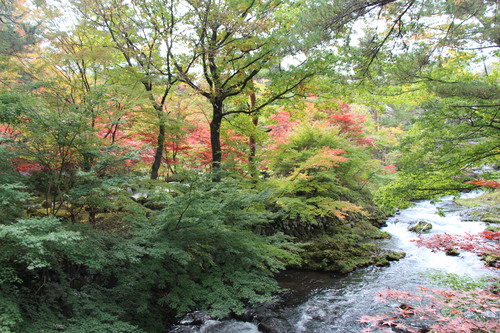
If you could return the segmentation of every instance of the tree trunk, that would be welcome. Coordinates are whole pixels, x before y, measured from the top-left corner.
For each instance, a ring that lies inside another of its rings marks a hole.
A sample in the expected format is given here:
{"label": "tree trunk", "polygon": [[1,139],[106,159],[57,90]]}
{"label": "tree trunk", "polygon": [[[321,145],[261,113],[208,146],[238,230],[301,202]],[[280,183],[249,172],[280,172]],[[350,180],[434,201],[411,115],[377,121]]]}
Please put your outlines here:
{"label": "tree trunk", "polygon": [[[256,142],[255,135],[251,134],[249,138],[249,147],[250,149],[248,158],[250,175],[255,178],[257,175],[257,171],[255,163],[256,151]],[[256,103],[256,98],[255,91],[252,91],[250,95],[250,107],[252,111],[255,107]],[[256,130],[258,123],[259,119],[257,115],[252,116],[252,122]]]}
{"label": "tree trunk", "polygon": [[[251,167],[254,167],[254,163],[256,155],[256,140],[254,135],[252,134],[249,139],[249,141],[250,151],[248,160],[251,165]],[[253,116],[252,118],[252,122],[255,127],[257,127],[259,118],[257,117],[259,116]]]}
{"label": "tree trunk", "polygon": [[212,163],[211,167],[213,175],[212,179],[215,183],[221,180],[220,176],[222,156],[220,135],[220,131],[222,122],[223,114],[223,101],[216,101],[212,103],[213,111],[212,120],[210,123],[210,139],[211,143]]}
{"label": "tree trunk", "polygon": [[157,140],[157,144],[153,163],[151,169],[151,174],[150,179],[155,180],[158,178],[159,170],[161,166],[162,162],[164,148],[166,136],[166,127],[162,110],[157,110],[158,113],[159,129]]}

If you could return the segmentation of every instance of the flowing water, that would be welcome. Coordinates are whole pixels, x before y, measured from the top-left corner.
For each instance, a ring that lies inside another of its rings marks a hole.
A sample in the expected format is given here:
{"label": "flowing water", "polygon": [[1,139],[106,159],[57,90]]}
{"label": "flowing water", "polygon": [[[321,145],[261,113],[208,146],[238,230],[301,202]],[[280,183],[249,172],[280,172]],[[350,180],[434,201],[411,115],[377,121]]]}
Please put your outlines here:
{"label": "flowing water", "polygon": [[[409,291],[415,291],[421,285],[429,286],[433,282],[425,274],[438,270],[448,273],[466,274],[474,278],[495,274],[490,270],[486,269],[476,255],[464,253],[457,257],[448,256],[443,253],[434,253],[426,248],[418,248],[411,240],[416,238],[416,234],[407,230],[419,220],[424,220],[434,225],[431,231],[423,233],[422,238],[441,233],[459,234],[469,232],[473,233],[483,231],[486,226],[480,221],[464,221],[465,209],[452,201],[453,197],[444,197],[440,203],[434,204],[428,201],[417,202],[415,206],[401,211],[387,220],[387,226],[383,229],[393,235],[391,239],[382,241],[382,246],[388,249],[407,252],[407,256],[387,267],[370,267],[358,270],[346,275],[295,271],[284,272],[279,278],[281,285],[289,289],[276,303],[264,309],[284,327],[276,328],[277,332],[324,332],[359,333],[364,326],[357,321],[362,315],[372,315],[387,311],[389,305],[376,301],[374,297],[378,291],[387,288]],[[259,332],[257,323],[231,320],[227,321],[209,321],[193,331],[202,333]],[[441,217],[437,212],[437,206],[446,215]],[[477,192],[462,195],[466,197],[479,195]]]}

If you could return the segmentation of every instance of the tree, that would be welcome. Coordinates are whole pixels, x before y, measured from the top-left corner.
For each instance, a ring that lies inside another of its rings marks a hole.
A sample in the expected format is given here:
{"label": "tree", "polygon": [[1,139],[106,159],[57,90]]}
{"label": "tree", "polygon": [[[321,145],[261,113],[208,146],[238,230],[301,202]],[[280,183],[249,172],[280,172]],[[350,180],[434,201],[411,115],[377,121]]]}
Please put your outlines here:
{"label": "tree", "polygon": [[[377,162],[371,159],[371,152],[357,142],[363,130],[362,122],[356,124],[356,132],[351,132],[345,128],[345,122],[338,122],[334,116],[344,116],[344,112],[331,110],[335,108],[318,108],[311,102],[303,119],[297,118],[292,120],[289,112],[282,110],[271,117],[275,124],[268,125],[270,139],[268,143],[263,165],[273,177],[267,182],[276,185],[277,196],[276,205],[283,213],[283,219],[296,220],[306,224],[319,224],[318,219],[325,219],[333,224],[343,220],[351,214],[364,213],[364,209],[359,205],[369,202],[369,196],[367,184],[377,168]],[[348,104],[337,102],[332,105],[343,105],[345,110],[349,109]]]}
{"label": "tree", "polygon": [[[497,31],[498,7],[494,1],[454,1],[444,2],[422,1],[405,1],[389,5],[383,15],[389,23],[386,30],[369,25],[358,45],[353,47],[358,64],[356,68],[355,80],[366,87],[381,103],[407,102],[407,107],[412,114],[406,125],[411,128],[398,148],[399,160],[394,162],[399,169],[396,180],[379,193],[380,202],[386,207],[405,206],[414,198],[433,198],[473,188],[471,183],[476,177],[470,172],[486,165],[497,163],[499,146],[497,133],[498,113],[498,66],[494,63],[498,58],[498,41],[491,36]],[[495,181],[497,177],[493,171],[480,177]],[[432,20],[433,16],[439,16],[441,20]]]}
{"label": "tree", "polygon": [[[281,36],[289,31],[283,14],[291,5],[285,2],[265,1],[219,2],[196,0],[187,2],[190,14],[187,19],[188,31],[186,38],[189,42],[191,61],[186,65],[177,62],[176,66],[180,74],[180,78],[208,100],[213,108],[210,120],[210,135],[212,155],[212,168],[214,172],[214,179],[219,179],[217,174],[221,167],[222,157],[220,135],[222,120],[229,115],[236,113],[243,113],[254,115],[273,102],[286,96],[313,74],[305,69],[284,71],[280,73],[282,86],[278,86],[274,91],[270,89],[264,93],[262,101],[252,103],[250,107],[246,101],[230,108],[230,99],[244,94],[253,87],[253,80],[266,69],[279,65],[288,54],[284,52],[284,44],[279,40]],[[189,71],[194,63],[200,64],[203,82],[199,82],[197,76],[190,75]],[[274,83],[279,83],[277,78]]]}
{"label": "tree", "polygon": [[164,151],[169,111],[166,107],[167,98],[171,91],[175,90],[178,79],[174,69],[173,50],[176,45],[177,31],[180,18],[177,11],[178,1],[150,1],[132,2],[117,0],[106,2],[90,0],[79,0],[73,2],[85,20],[107,33],[110,38],[110,42],[121,54],[126,68],[130,73],[129,79],[131,84],[139,83],[143,86],[150,104],[155,112],[157,120],[157,134],[155,154],[151,169],[151,179],[157,179],[161,165]]}
{"label": "tree", "polygon": [[460,53],[450,58],[438,68],[429,72],[435,80],[426,87],[428,96],[421,106],[420,116],[402,140],[400,148],[402,155],[397,165],[401,172],[397,175],[397,180],[380,193],[386,203],[394,198],[401,205],[406,205],[410,199],[427,197],[433,198],[447,193],[452,194],[475,187],[473,181],[479,178],[495,181],[497,176],[495,170],[484,170],[484,174],[476,175],[470,171],[497,163],[499,153],[498,122],[499,88],[497,82],[498,70],[494,68],[487,74],[463,70],[471,60],[470,55]]}

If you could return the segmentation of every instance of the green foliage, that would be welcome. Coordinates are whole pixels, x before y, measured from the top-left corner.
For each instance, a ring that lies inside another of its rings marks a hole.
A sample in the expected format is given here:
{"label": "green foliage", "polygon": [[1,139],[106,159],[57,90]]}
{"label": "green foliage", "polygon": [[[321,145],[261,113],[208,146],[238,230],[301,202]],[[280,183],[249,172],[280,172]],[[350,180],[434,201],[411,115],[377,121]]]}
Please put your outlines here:
{"label": "green foliage", "polygon": [[78,257],[75,250],[78,241],[82,239],[79,233],[68,231],[62,228],[61,222],[54,218],[42,218],[20,220],[12,224],[6,225],[0,225],[0,266],[2,273],[0,277],[0,306],[2,310],[2,331],[9,332],[10,328],[15,333],[17,327],[24,319],[23,299],[28,285],[32,285],[33,291],[40,290],[46,282],[36,280],[37,272],[41,272],[56,266],[63,255],[70,257],[74,260]]}
{"label": "green foliage", "polygon": [[395,208],[406,208],[412,205],[412,200],[423,199],[435,199],[444,195],[458,195],[461,190],[467,190],[475,188],[463,182],[470,179],[462,174],[458,174],[454,172],[426,173],[422,168],[418,173],[403,172],[398,172],[392,182],[378,190],[375,195],[375,199],[380,208],[389,213],[394,211]]}
{"label": "green foliage", "polygon": [[175,309],[179,315],[189,310],[200,309],[220,316],[228,311],[242,312],[247,304],[253,304],[268,299],[277,286],[272,276],[274,272],[285,267],[286,263],[297,260],[288,250],[290,245],[285,237],[278,235],[267,237],[252,232],[257,226],[269,223],[270,214],[265,211],[261,202],[266,201],[269,194],[240,189],[235,182],[228,179],[215,184],[203,177],[188,183],[180,183],[168,188],[156,188],[154,200],[164,204],[164,208],[155,214],[150,242],[153,246],[149,249],[151,258],[147,265],[155,269],[154,275],[150,273],[147,266],[142,270],[138,270],[132,281],[138,281],[138,288],[152,288],[159,285],[169,291],[159,300]]}
{"label": "green foliage", "polygon": [[21,312],[16,300],[11,297],[7,296],[8,294],[4,290],[3,285],[0,290],[0,332],[5,333],[17,332],[16,328],[23,320]]}
{"label": "green foliage", "polygon": [[0,256],[0,262],[3,263],[15,262],[25,269],[30,270],[34,270],[39,268],[50,267],[56,264],[58,260],[57,253],[62,253],[76,260],[75,244],[81,239],[81,235],[77,232],[69,231],[64,229],[61,222],[53,217],[46,217],[44,218],[35,218],[20,220],[13,224],[5,225],[0,225],[0,239],[2,239],[2,250]]}
{"label": "green foliage", "polygon": [[0,93],[0,123],[5,124],[15,124],[20,120],[20,116],[24,114],[29,109],[24,105],[23,101],[27,96],[21,96],[21,93],[6,92],[4,93]]}
{"label": "green foliage", "polygon": [[[26,320],[20,327],[19,331],[24,332],[55,332],[63,330],[69,332],[93,332],[97,333],[104,332],[108,333],[129,332],[139,333],[146,332],[136,325],[129,323],[130,317],[126,314],[127,307],[122,305],[128,303],[121,297],[128,297],[128,295],[116,293],[112,290],[95,285],[88,285],[78,290],[71,288],[63,283],[59,291],[56,295],[55,299],[45,298],[46,306],[42,307],[33,306],[33,313],[29,313],[30,320]],[[69,309],[71,309],[71,315],[66,318],[60,315]],[[57,303],[64,303],[63,308],[58,308]]]}
{"label": "green foliage", "polygon": [[[284,235],[263,236],[253,231],[271,222],[273,215],[266,211],[264,202],[269,199],[269,193],[254,191],[240,187],[237,182],[229,179],[214,184],[205,176],[194,175],[178,183],[146,182],[129,182],[130,187],[138,187],[143,195],[143,206],[127,197],[116,184],[120,183],[119,178],[107,180],[106,184],[92,186],[70,194],[89,199],[82,204],[114,212],[113,213],[99,212],[99,222],[95,224],[70,223],[53,217],[22,219],[0,227],[0,305],[2,309],[4,331],[45,332],[64,330],[74,332],[155,332],[164,330],[163,323],[174,315],[181,315],[192,310],[203,310],[220,317],[230,312],[241,313],[249,306],[271,299],[275,291],[280,290],[272,275],[291,263],[298,264],[297,248]],[[94,175],[88,174],[81,178],[92,183]],[[92,201],[91,189],[95,190],[96,202]]]}
{"label": "green foliage", "polygon": [[478,74],[463,70],[464,63],[470,59],[469,55],[459,53],[450,59],[446,65],[434,70],[432,76],[439,80],[437,84],[434,82],[427,87],[429,94],[426,101],[422,105],[421,115],[402,140],[399,149],[401,156],[397,164],[401,172],[397,176],[396,180],[379,193],[380,203],[387,207],[406,207],[411,199],[434,198],[447,194],[456,194],[460,191],[471,189],[475,186],[467,182],[480,178],[495,180],[498,176],[498,172],[493,170],[484,172],[480,176],[471,172],[485,166],[498,164],[498,130],[497,126],[498,94],[498,69],[486,75]]}
{"label": "green foliage", "polygon": [[10,184],[7,183],[0,186],[0,224],[13,222],[18,218],[23,217],[25,210],[25,205],[29,200],[33,198],[29,193],[28,194],[24,185],[18,183]]}
{"label": "green foliage", "polygon": [[362,205],[370,200],[370,193],[365,185],[373,163],[368,153],[341,136],[335,127],[326,127],[303,125],[295,130],[290,137],[289,143],[284,144],[282,148],[274,152],[270,160],[270,164],[278,177],[264,182],[262,186],[274,188],[276,192],[275,205],[279,211],[283,220],[298,220],[302,223],[309,223],[316,224],[318,219],[325,218],[331,221],[340,221],[353,214],[365,214]]}

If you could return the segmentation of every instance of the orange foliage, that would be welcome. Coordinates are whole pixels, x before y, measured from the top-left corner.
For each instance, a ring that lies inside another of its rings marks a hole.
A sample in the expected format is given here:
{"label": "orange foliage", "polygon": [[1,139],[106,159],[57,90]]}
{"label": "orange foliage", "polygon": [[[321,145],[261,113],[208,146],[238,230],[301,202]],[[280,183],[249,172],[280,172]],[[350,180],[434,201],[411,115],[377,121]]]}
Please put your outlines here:
{"label": "orange foliage", "polygon": [[479,180],[470,181],[466,183],[472,184],[483,187],[493,188],[497,189],[500,188],[500,183],[496,181],[483,179],[477,179]]}

